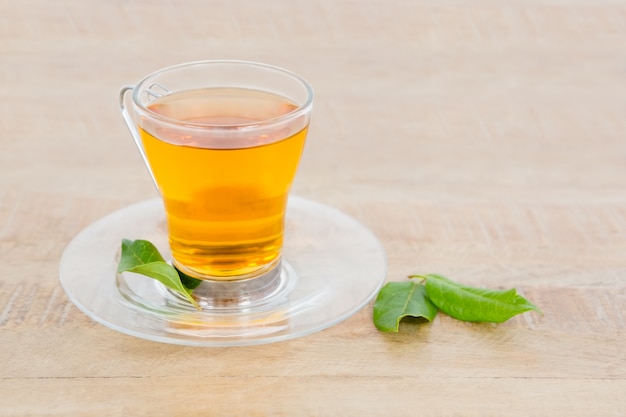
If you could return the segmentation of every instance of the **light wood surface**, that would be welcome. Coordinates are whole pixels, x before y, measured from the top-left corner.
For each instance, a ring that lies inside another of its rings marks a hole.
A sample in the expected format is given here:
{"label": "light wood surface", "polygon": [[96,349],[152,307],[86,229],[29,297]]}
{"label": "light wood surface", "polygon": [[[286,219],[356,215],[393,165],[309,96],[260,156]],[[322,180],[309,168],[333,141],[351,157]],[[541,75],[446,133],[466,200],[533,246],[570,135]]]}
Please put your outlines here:
{"label": "light wood surface", "polygon": [[[191,416],[626,416],[626,26],[626,2],[614,0],[414,0],[174,1],[0,0],[0,415],[7,416]],[[314,118],[294,193],[336,207],[362,222],[379,237],[388,254],[388,280],[399,281],[413,273],[441,273],[473,286],[515,287],[542,308],[545,315],[523,314],[499,326],[461,323],[441,315],[431,324],[405,323],[398,334],[380,334],[371,323],[372,304],[330,329],[292,341],[244,348],[189,348],[146,341],[127,336],[92,322],[69,302],[59,284],[58,265],[65,246],[80,230],[112,211],[157,195],[118,112],[118,89],[159,68],[181,62],[218,58],[253,60],[283,66],[306,77],[317,90]]]}

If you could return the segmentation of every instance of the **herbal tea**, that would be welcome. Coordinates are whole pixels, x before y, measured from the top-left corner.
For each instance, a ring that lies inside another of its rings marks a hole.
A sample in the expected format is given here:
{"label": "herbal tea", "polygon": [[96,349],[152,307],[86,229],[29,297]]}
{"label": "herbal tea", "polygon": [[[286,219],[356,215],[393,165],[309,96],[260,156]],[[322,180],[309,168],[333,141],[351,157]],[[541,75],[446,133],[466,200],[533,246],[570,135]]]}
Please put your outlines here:
{"label": "herbal tea", "polygon": [[[140,134],[151,170],[165,204],[171,249],[175,264],[182,271],[194,277],[228,280],[252,274],[274,264],[279,260],[283,237],[284,218],[288,194],[304,146],[307,128],[295,131],[287,126],[242,138],[242,132],[256,123],[291,113],[298,107],[280,96],[260,91],[232,88],[211,88],[178,92],[154,99],[147,108],[163,117],[157,126],[151,126],[144,119],[139,122]],[[184,130],[175,128],[174,123],[182,123],[190,128]],[[175,120],[169,126],[168,119]]]}

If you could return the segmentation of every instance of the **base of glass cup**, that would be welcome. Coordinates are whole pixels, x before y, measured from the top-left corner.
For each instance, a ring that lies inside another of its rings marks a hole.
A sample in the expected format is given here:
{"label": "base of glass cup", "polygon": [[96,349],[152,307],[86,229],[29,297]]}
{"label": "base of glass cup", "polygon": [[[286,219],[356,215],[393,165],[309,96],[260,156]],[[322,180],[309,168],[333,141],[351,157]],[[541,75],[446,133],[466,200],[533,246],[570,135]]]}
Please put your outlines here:
{"label": "base of glass cup", "polygon": [[[202,309],[238,309],[255,306],[266,303],[272,300],[284,290],[290,286],[289,282],[294,280],[295,276],[285,264],[279,258],[270,265],[255,273],[240,277],[235,280],[211,279],[211,277],[203,277],[202,282],[193,291],[193,296]],[[183,302],[188,302],[177,293],[171,292]]]}
{"label": "base of glass cup", "polygon": [[[288,261],[282,261],[277,267],[263,275],[249,280],[227,282],[205,280],[193,291],[192,296],[197,302],[200,308],[193,307],[186,298],[179,293],[164,286],[158,281],[127,272],[117,274],[116,285],[119,292],[133,307],[144,313],[155,313],[160,317],[166,317],[173,323],[178,323],[170,330],[177,332],[179,328],[184,328],[187,333],[196,327],[204,329],[207,322],[211,327],[218,322],[221,329],[236,328],[250,325],[246,322],[253,316],[255,324],[276,325],[275,320],[282,321],[277,311],[281,311],[288,303],[293,290],[297,287],[299,279],[298,273]],[[248,320],[241,320],[245,316]]]}
{"label": "base of glass cup", "polygon": [[[252,267],[245,268],[250,272],[238,275],[216,275],[204,274],[179,262],[173,255],[172,258],[172,264],[181,272],[191,278],[200,280],[213,281],[221,281],[225,282],[242,281],[251,279],[263,276],[269,273],[280,265],[281,259],[280,255],[268,263],[260,266],[255,269]],[[223,271],[226,273],[230,271]]]}

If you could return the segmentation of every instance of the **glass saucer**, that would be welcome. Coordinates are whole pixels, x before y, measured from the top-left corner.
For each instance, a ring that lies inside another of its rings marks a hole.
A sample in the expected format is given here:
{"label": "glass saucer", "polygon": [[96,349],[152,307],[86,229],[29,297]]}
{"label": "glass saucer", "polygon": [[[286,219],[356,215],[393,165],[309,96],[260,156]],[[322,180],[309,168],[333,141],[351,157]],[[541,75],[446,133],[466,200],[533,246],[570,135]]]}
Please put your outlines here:
{"label": "glass saucer", "polygon": [[60,281],[67,295],[76,306],[95,321],[122,333],[153,341],[183,345],[213,347],[240,346],[276,342],[303,336],[325,329],[346,319],[366,305],[376,294],[384,282],[386,271],[386,257],[382,245],[369,230],[352,218],[335,209],[306,199],[290,197],[287,211],[282,266],[270,296],[233,306],[203,305],[199,311],[154,279],[131,273],[116,274],[122,239],[145,239],[154,243],[166,260],[169,256],[164,212],[160,199],[144,201],[117,211],[92,224],[76,236],[66,248],[60,263]]}

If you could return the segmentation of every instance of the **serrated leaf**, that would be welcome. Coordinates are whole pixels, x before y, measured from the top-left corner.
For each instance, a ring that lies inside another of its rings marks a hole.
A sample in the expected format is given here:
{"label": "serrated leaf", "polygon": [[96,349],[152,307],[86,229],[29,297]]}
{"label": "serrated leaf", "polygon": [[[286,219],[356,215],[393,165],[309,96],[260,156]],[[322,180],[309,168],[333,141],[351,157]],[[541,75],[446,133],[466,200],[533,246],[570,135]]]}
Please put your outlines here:
{"label": "serrated leaf", "polygon": [[118,273],[127,272],[131,272],[141,274],[157,280],[167,287],[181,294],[192,304],[198,309],[199,305],[191,295],[190,291],[184,286],[176,269],[164,261],[158,250],[151,242],[144,240],[138,240],[132,241],[125,238],[122,242],[121,258],[118,264]]}
{"label": "serrated leaf", "polygon": [[437,313],[437,308],[427,299],[424,285],[417,282],[412,281],[410,282],[390,282],[384,285],[377,297],[374,306],[374,311],[373,316],[375,325],[379,330],[387,332],[397,332],[401,319],[408,316],[413,317],[422,317],[430,321],[434,319]]}
{"label": "serrated leaf", "polygon": [[425,287],[427,296],[439,310],[456,319],[464,321],[501,323],[516,315],[532,310],[540,312],[538,308],[525,298],[518,294],[515,289],[497,290],[471,287],[453,281],[443,276],[435,274],[429,274],[421,277],[426,279]]}

